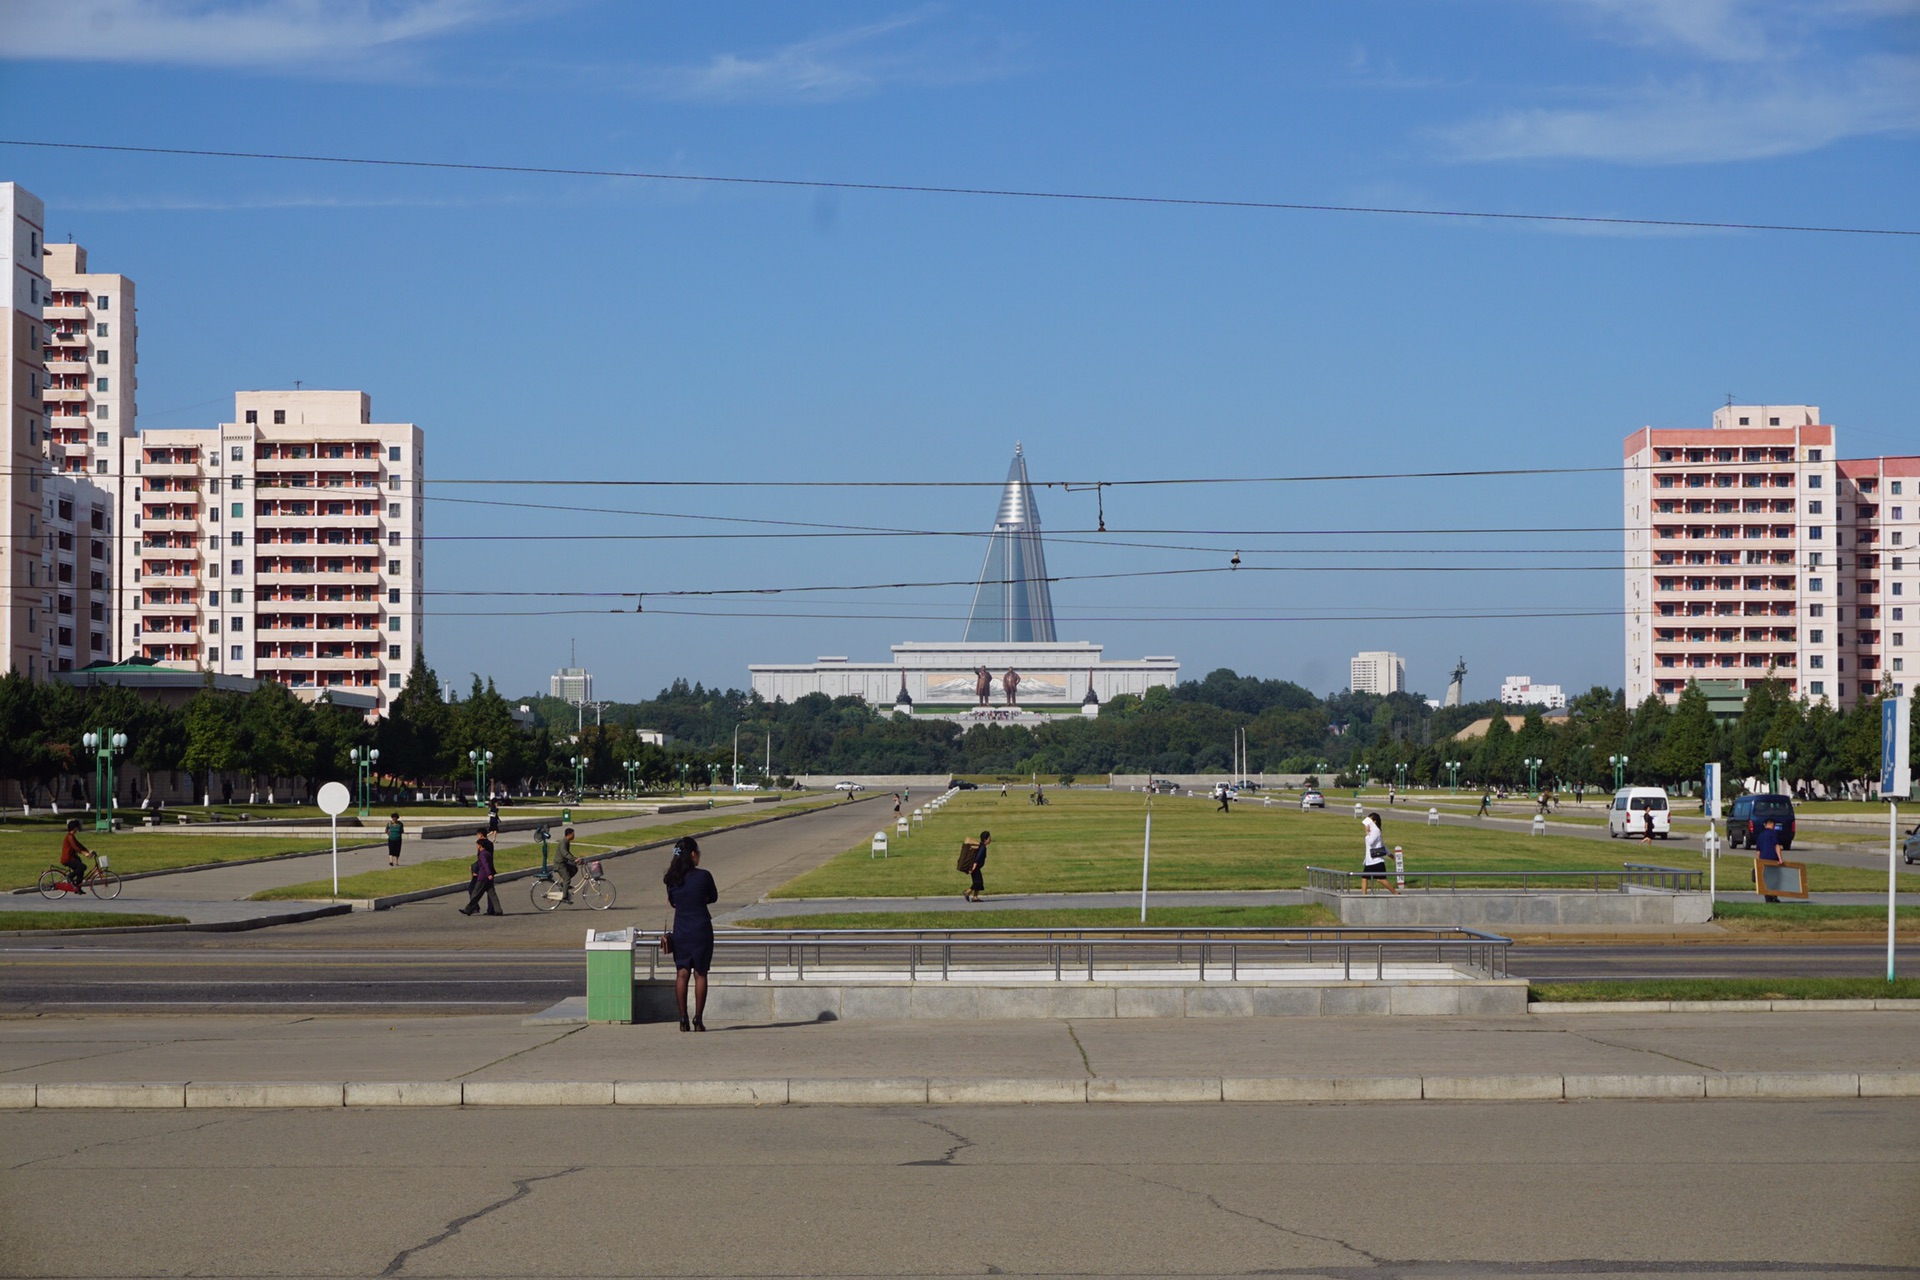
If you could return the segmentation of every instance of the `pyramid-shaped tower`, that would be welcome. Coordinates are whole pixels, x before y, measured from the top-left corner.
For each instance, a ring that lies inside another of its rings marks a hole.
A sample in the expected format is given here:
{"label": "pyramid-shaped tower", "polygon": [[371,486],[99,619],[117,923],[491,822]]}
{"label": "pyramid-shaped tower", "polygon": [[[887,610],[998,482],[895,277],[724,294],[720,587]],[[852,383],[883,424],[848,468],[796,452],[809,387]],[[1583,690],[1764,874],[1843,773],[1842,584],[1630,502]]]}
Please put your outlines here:
{"label": "pyramid-shaped tower", "polygon": [[1056,638],[1052,606],[1040,530],[1040,522],[1021,446],[1016,445],[964,635],[965,642],[1054,642]]}

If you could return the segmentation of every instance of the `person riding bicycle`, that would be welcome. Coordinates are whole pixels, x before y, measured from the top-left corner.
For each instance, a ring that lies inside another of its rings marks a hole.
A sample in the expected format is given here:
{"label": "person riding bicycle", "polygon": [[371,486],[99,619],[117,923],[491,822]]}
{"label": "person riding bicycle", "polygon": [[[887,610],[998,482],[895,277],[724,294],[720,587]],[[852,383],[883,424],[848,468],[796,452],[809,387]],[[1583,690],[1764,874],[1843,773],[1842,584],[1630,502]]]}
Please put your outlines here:
{"label": "person riding bicycle", "polygon": [[67,873],[72,891],[77,894],[83,891],[83,884],[89,868],[86,858],[96,856],[79,839],[80,823],[78,819],[70,819],[67,824],[60,854],[60,864]]}
{"label": "person riding bicycle", "polygon": [[560,844],[559,856],[560,870],[558,876],[563,893],[562,902],[571,902],[574,877],[580,865],[572,850],[576,832],[572,826],[566,826]]}

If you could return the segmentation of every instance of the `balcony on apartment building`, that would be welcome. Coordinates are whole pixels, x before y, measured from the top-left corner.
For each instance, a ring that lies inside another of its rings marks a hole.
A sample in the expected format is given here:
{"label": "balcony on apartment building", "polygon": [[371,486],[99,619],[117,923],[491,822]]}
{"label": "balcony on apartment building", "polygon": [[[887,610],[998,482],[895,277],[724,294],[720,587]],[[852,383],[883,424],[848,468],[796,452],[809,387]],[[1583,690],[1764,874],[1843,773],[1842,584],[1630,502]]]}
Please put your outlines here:
{"label": "balcony on apartment building", "polygon": [[57,358],[50,356],[45,361],[45,370],[51,375],[69,375],[86,376],[91,373],[91,366],[82,353],[69,358]]}
{"label": "balcony on apartment building", "polygon": [[150,457],[141,460],[141,474],[157,477],[186,476],[198,476],[203,468],[196,452],[183,451],[164,451],[169,454],[186,453],[187,458],[169,457],[161,461]]}
{"label": "balcony on apartment building", "polygon": [[87,305],[61,302],[45,304],[42,309],[42,319],[46,321],[85,321],[90,317]]}

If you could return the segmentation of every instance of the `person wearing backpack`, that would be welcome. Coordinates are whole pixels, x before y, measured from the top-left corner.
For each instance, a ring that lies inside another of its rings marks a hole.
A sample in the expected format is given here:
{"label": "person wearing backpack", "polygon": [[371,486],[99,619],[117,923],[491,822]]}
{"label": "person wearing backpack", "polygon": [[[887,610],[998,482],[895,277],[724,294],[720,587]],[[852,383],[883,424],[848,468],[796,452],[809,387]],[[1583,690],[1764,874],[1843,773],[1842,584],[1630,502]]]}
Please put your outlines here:
{"label": "person wearing backpack", "polygon": [[968,864],[961,869],[971,876],[971,884],[963,899],[972,902],[979,902],[984,892],[983,868],[987,857],[990,838],[990,831],[982,830],[977,845],[972,842],[964,843],[962,859]]}

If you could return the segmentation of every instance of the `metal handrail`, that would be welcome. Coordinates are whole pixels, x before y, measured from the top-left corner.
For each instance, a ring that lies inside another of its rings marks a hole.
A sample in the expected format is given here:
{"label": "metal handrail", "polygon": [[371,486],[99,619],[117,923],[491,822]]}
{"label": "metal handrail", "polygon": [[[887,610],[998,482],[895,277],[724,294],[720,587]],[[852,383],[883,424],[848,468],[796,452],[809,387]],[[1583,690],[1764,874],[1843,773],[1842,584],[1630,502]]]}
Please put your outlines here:
{"label": "metal handrail", "polygon": [[[908,978],[949,978],[957,965],[974,971],[1017,967],[1025,971],[1051,969],[1055,980],[1084,977],[1093,982],[1099,969],[1192,967],[1199,981],[1239,979],[1242,968],[1321,964],[1340,966],[1344,975],[1385,979],[1388,962],[1454,965],[1495,979],[1506,975],[1507,937],[1461,927],[1408,926],[1232,928],[1194,929],[1103,926],[1085,928],[865,930],[719,930],[715,937],[715,963],[720,968],[757,969],[770,981],[777,967],[804,979],[808,968],[898,969]],[[636,972],[641,951],[647,955],[646,978],[661,978],[659,934],[635,931]]]}
{"label": "metal handrail", "polygon": [[[1460,881],[1518,881],[1518,888],[1524,892],[1534,888],[1600,892],[1623,892],[1627,886],[1675,890],[1704,890],[1705,871],[1629,863],[1620,870],[1422,870],[1404,872],[1405,889],[1460,891]],[[1369,877],[1365,873],[1311,866],[1307,868],[1307,888],[1336,892],[1349,892],[1355,882]],[[1469,888],[1490,887],[1471,884]]]}

